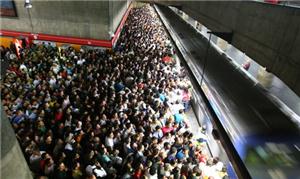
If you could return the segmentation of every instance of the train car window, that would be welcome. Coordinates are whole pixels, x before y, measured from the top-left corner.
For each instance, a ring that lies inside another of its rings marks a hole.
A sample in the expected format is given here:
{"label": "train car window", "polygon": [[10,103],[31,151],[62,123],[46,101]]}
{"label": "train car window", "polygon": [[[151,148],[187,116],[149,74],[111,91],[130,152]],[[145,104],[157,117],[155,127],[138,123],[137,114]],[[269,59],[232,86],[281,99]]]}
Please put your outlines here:
{"label": "train car window", "polygon": [[300,164],[300,152],[297,148],[296,145],[280,143],[266,143],[266,144],[248,148],[245,160],[246,165],[252,166],[265,165],[263,166],[274,167],[284,166],[286,167],[299,166]]}
{"label": "train car window", "polygon": [[212,132],[212,136],[213,136],[215,140],[220,140],[220,137],[219,132],[215,129],[213,129]]}

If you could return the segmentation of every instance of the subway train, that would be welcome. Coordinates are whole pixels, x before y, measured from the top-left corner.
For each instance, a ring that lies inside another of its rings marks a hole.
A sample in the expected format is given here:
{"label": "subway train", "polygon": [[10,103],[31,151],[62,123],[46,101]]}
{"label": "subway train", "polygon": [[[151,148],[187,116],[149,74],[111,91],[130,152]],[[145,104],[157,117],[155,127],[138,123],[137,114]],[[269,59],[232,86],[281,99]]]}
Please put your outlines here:
{"label": "subway train", "polygon": [[[300,137],[299,126],[294,121],[283,119],[279,116],[283,115],[277,113],[281,111],[274,111],[270,108],[266,107],[263,109],[265,114],[271,118],[264,118],[259,114],[262,112],[256,112],[256,115],[261,117],[251,119],[250,121],[248,117],[240,117],[229,115],[228,113],[231,109],[227,107],[227,113],[223,107],[222,100],[218,96],[209,90],[207,86],[201,86],[207,100],[208,104],[216,115],[225,133],[222,133],[213,119],[213,116],[207,117],[201,122],[207,129],[207,135],[212,135],[217,140],[223,140],[224,135],[227,135],[233,148],[228,147],[224,147],[226,151],[236,156],[241,160],[236,162],[237,164],[244,165],[250,177],[248,178],[259,179],[300,179]],[[230,178],[237,178],[238,174],[231,166],[232,160],[229,166],[227,164],[227,169],[233,170],[228,173]],[[203,100],[203,98],[195,89],[194,94],[194,103],[198,100]],[[291,118],[294,118],[286,112],[284,113]],[[229,145],[228,140],[225,145]],[[192,83],[196,84],[192,79]],[[251,110],[255,111],[258,109],[253,109]],[[271,121],[267,119],[273,119]]]}
{"label": "subway train", "polygon": [[228,120],[221,122],[226,130],[231,126],[235,126],[231,130],[227,130],[227,133],[236,151],[243,162],[252,178],[259,178],[263,179],[268,178],[278,179],[281,178],[300,179],[300,139],[299,128],[292,121],[279,118],[270,111],[265,111],[272,117],[273,121],[267,121],[263,118],[254,118],[250,121],[244,118],[237,119],[239,120]]}
{"label": "subway train", "polygon": [[[293,116],[293,114],[286,110],[284,106],[274,99],[265,91],[258,86],[255,88],[266,96],[261,104],[252,105],[248,104],[246,110],[241,101],[230,100],[232,104],[230,105],[224,101],[229,100],[215,91],[213,86],[201,85],[201,90],[200,88],[193,94],[198,96],[198,100],[206,100],[206,105],[210,107],[206,108],[215,114],[220,125],[217,127],[216,121],[213,121],[214,116],[210,116],[210,120],[206,119],[201,125],[212,126],[213,130],[209,130],[217,140],[223,140],[224,135],[228,136],[230,144],[226,140],[225,145],[231,145],[233,148],[227,147],[227,152],[237,156],[241,160],[236,163],[242,162],[251,178],[258,179],[300,179],[300,125],[296,121],[300,121],[298,116]],[[193,85],[199,82],[200,77],[194,72],[192,81]],[[201,97],[199,90],[204,91]],[[235,178],[234,173],[231,178]],[[224,132],[220,131],[220,127]],[[264,103],[266,99],[268,102]],[[240,111],[235,113],[236,110]]]}
{"label": "subway train", "polygon": [[[230,105],[224,104],[224,99],[213,90],[213,87],[202,85],[201,89],[207,101],[207,105],[209,105],[212,112],[216,114],[217,119],[220,123],[225,132],[220,131],[220,126],[217,130],[216,122],[211,119],[215,117],[210,116],[211,120],[204,120],[203,126],[212,126],[213,130],[209,130],[218,141],[222,136],[227,135],[233,148],[229,148],[232,155],[236,155],[242,162],[250,176],[250,178],[259,179],[300,179],[300,132],[299,123],[296,123],[294,118],[299,118],[288,111],[280,104],[276,100],[270,102],[274,104],[273,106],[263,105],[250,106],[248,110],[253,114],[249,117],[249,113],[243,113],[235,114],[231,112],[239,108],[234,108],[235,105]],[[193,93],[198,96],[198,100],[201,98],[198,90],[198,94]],[[194,79],[200,79],[200,76],[195,75]],[[231,178],[235,178],[234,173]],[[195,80],[191,83],[195,84]],[[269,96],[266,92],[265,96]],[[225,145],[229,145],[227,142]]]}

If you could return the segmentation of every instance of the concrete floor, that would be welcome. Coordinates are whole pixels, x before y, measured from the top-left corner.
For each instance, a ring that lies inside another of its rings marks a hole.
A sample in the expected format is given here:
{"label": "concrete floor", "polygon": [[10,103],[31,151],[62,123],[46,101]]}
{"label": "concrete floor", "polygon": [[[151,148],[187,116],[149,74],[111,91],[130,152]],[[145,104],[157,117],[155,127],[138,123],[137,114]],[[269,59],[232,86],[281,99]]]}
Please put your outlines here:
{"label": "concrete floor", "polygon": [[[228,158],[227,155],[222,146],[220,143],[213,139],[213,137],[202,133],[201,130],[202,129],[199,123],[195,113],[193,109],[191,109],[185,113],[189,129],[193,134],[195,139],[197,139],[202,138],[207,140],[208,142],[203,143],[204,149],[206,153],[208,156],[213,157],[218,157],[220,158],[222,162],[226,163],[228,162]],[[199,115],[199,118],[204,118],[203,114],[202,112],[200,117]]]}

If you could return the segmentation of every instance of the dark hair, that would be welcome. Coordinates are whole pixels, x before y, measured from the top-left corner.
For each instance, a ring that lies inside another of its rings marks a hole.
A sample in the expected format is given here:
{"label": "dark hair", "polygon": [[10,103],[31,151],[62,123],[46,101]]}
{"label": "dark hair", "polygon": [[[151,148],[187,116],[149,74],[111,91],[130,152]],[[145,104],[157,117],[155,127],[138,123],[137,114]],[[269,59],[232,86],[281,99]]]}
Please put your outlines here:
{"label": "dark hair", "polygon": [[150,167],[149,174],[151,175],[155,175],[157,172],[157,168],[154,164]]}

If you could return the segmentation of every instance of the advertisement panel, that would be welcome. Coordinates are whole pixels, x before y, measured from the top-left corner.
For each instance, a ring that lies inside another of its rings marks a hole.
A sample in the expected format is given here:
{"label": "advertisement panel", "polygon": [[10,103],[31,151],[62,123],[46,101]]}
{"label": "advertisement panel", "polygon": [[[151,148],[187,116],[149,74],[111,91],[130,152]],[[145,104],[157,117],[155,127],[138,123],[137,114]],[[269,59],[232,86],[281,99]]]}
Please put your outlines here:
{"label": "advertisement panel", "polygon": [[16,17],[17,17],[17,14],[15,4],[13,0],[0,0],[0,16]]}

